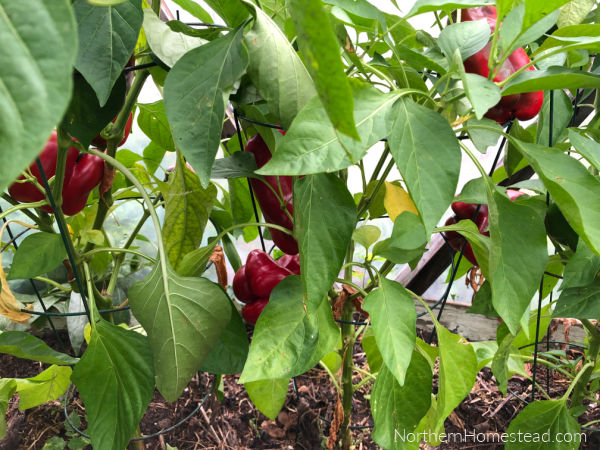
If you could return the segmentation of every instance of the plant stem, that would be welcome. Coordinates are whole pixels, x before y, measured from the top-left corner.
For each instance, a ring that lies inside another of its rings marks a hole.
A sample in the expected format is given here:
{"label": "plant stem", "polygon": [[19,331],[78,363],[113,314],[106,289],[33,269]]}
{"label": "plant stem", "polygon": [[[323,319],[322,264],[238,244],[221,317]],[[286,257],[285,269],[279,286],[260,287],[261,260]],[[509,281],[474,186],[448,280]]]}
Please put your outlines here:
{"label": "plant stem", "polygon": [[17,211],[26,209],[30,208],[34,208],[47,205],[49,203],[45,200],[42,200],[38,202],[28,203],[21,203],[13,206],[0,213],[0,220],[4,218]]}
{"label": "plant stem", "polygon": [[58,127],[57,132],[57,141],[58,147],[54,184],[52,188],[52,193],[57,209],[61,209],[63,201],[62,194],[64,184],[67,156],[71,140],[63,127]]}
{"label": "plant stem", "polygon": [[[344,412],[342,444],[342,449],[349,449],[351,444],[351,434],[349,426],[352,412],[352,404],[354,388],[352,380],[352,376],[354,368],[353,358],[354,328],[351,323],[354,307],[352,301],[346,301],[343,307],[342,314],[343,323],[341,324],[342,336],[342,404]],[[346,255],[346,263],[352,262],[354,250],[354,243],[352,240],[348,247]],[[352,281],[352,266],[347,266],[344,271],[344,277],[347,283]]]}

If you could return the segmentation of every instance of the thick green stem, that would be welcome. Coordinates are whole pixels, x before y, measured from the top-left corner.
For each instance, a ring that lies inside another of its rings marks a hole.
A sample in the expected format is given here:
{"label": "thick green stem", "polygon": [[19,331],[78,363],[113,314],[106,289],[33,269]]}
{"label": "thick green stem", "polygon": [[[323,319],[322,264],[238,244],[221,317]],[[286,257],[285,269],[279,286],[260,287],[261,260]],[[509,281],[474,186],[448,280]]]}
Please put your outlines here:
{"label": "thick green stem", "polygon": [[[354,335],[354,328],[351,323],[354,309],[354,304],[350,301],[346,301],[343,307],[342,314],[342,324],[341,324],[343,348],[342,361],[343,365],[342,372],[342,403],[344,414],[344,419],[342,427],[342,448],[349,449],[351,444],[351,433],[349,428],[352,410],[353,391],[354,393],[352,378],[354,367],[353,359]],[[346,263],[352,262],[354,251],[354,242],[351,240],[346,255]],[[352,278],[352,266],[347,266],[344,271],[344,276],[345,280],[351,282]]]}
{"label": "thick green stem", "polygon": [[[109,134],[106,138],[107,142],[107,155],[114,159],[116,153],[116,148],[119,142],[123,139],[126,123],[131,113],[143,86],[149,74],[148,70],[144,69],[137,72],[131,88],[128,93],[123,106],[114,124],[109,125]],[[112,192],[112,187],[105,191],[99,200],[97,212],[92,229],[96,230],[101,229],[103,225],[109,210],[113,203]],[[90,241],[86,246],[84,252],[91,250],[95,245]]]}
{"label": "thick green stem", "polygon": [[58,148],[55,173],[54,178],[54,183],[52,189],[52,193],[57,209],[61,209],[63,201],[62,194],[64,183],[68,150],[72,141],[62,126],[57,128],[57,140]]}

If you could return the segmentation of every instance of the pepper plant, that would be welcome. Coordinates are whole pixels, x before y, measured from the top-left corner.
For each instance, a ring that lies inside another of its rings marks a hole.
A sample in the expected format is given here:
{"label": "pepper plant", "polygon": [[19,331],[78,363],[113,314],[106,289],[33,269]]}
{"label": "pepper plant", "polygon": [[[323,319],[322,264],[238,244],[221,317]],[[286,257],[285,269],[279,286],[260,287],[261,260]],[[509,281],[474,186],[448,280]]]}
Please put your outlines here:
{"label": "pepper plant", "polygon": [[[329,372],[339,395],[327,446],[351,447],[352,395],[357,388],[371,383],[372,438],[384,448],[418,448],[419,442],[399,442],[397,433],[422,433],[430,445],[440,444],[445,420],[473,388],[477,371],[490,366],[502,392],[513,373],[529,376],[523,362],[548,365],[568,376],[571,384],[564,396],[551,399],[535,379],[532,386],[546,398],[532,402],[513,419],[508,432],[579,432],[586,424],[577,422],[589,401],[597,401],[600,339],[598,290],[600,263],[600,123],[594,95],[600,84],[595,53],[600,49],[598,10],[591,1],[418,0],[408,12],[400,1],[392,14],[365,0],[215,0],[174,2],[204,24],[199,28],[171,18],[159,0],[0,0],[0,188],[8,205],[0,217],[8,220],[21,211],[25,226],[38,230],[21,241],[9,267],[1,271],[0,314],[14,323],[0,334],[0,351],[51,365],[34,380],[0,379],[0,414],[17,391],[21,410],[56,399],[73,383],[85,404],[89,435],[94,448],[124,448],[140,431],[138,426],[156,388],[168,402],[176,400],[198,370],[219,375],[237,373],[257,407],[273,419],[285,401],[290,379],[320,364]],[[466,264],[477,263],[485,279],[470,311],[500,318],[496,341],[473,344],[442,326],[419,294],[388,276],[396,266],[407,264],[418,271],[420,261],[431,256],[443,232],[457,252],[451,278]],[[24,330],[46,311],[81,311],[87,323],[87,346],[79,358],[54,350]],[[554,316],[580,319],[588,335],[581,364],[571,364],[535,350]],[[271,239],[288,255],[278,263],[259,251],[260,262],[242,266],[235,242],[255,242]],[[207,277],[206,266],[220,244],[239,284],[231,290],[221,269],[218,284]],[[436,340],[432,343],[416,338],[416,303],[432,314]],[[124,147],[132,112],[150,143],[137,154]],[[103,160],[102,177],[91,180],[76,170],[86,157]],[[40,298],[33,303],[12,280],[37,279]],[[367,354],[371,373],[356,369],[352,356],[357,338]],[[457,193],[463,160],[472,162],[479,174]],[[470,212],[440,227],[454,201],[470,204]],[[119,225],[120,237],[113,234],[126,206],[137,205],[137,223]],[[152,104],[138,101],[142,87],[153,84],[162,97]],[[256,304],[247,322],[256,321],[250,343],[240,310]],[[437,31],[414,29],[410,17],[429,17]],[[482,154],[501,145],[493,167],[483,167]],[[55,162],[33,161],[51,143],[55,148]],[[165,181],[160,170],[165,156],[177,162]],[[80,208],[65,210],[74,195],[86,197]],[[274,280],[267,290],[250,272]],[[139,326],[119,316],[129,307]],[[382,234],[381,221],[394,222],[391,234]],[[367,323],[356,329],[357,309]],[[506,186],[528,195],[507,196]],[[356,385],[352,377],[355,370],[365,377]],[[141,233],[148,221],[155,235]],[[66,277],[57,276],[57,267],[66,267]],[[28,198],[18,195],[25,189],[36,194]],[[7,427],[0,419],[0,438]]]}

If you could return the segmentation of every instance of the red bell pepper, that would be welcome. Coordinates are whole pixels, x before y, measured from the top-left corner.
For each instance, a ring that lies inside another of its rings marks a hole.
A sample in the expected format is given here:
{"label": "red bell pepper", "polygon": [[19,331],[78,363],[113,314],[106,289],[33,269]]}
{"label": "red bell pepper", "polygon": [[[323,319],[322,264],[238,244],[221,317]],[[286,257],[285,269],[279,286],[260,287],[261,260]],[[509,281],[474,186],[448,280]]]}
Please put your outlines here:
{"label": "red bell pepper", "polygon": [[[503,124],[513,119],[526,120],[532,119],[539,113],[543,102],[543,91],[525,93],[503,96],[498,104],[490,109],[484,116]],[[519,47],[505,60],[493,81],[498,82],[502,81],[522,67],[530,63],[530,59],[523,48]],[[491,45],[491,41],[481,50],[464,61],[465,70],[469,73],[475,73],[487,78],[489,74],[489,60]],[[497,13],[495,7],[487,6],[461,10],[461,21],[472,21],[486,19],[493,33],[496,26]],[[525,70],[531,71],[536,69],[532,66]]]}
{"label": "red bell pepper", "polygon": [[[67,215],[75,215],[83,209],[90,193],[102,180],[104,165],[103,160],[95,155],[85,154],[81,155],[74,146],[68,149],[62,194],[63,201],[62,208],[63,213]],[[45,197],[45,193],[39,190],[33,183],[15,181],[9,188],[9,194],[17,201],[24,203],[42,201]],[[54,130],[39,156],[45,174],[48,180],[55,175],[58,148],[56,132]],[[42,178],[35,160],[29,167],[30,172],[35,176],[39,184],[42,185]],[[40,208],[45,212],[52,213],[52,208],[47,205]],[[23,180],[25,176],[21,175],[17,180]]]}
{"label": "red bell pepper", "polygon": [[[236,273],[233,280],[233,290],[237,298],[246,304],[242,310],[243,317],[250,323],[254,324],[258,316],[268,301],[271,293],[275,286],[282,280],[288,276],[295,274],[299,274],[299,264],[298,255],[286,255],[275,261],[271,256],[264,252],[259,250],[253,250],[248,256],[246,263]],[[246,318],[247,314],[250,319]]]}
{"label": "red bell pepper", "polygon": [[[262,211],[264,217],[267,222],[282,226],[292,231],[293,229],[293,224],[290,218],[293,214],[292,198],[293,196],[293,178],[290,176],[272,176],[264,176],[265,182],[254,178],[250,179],[251,186]],[[259,168],[265,165],[272,157],[271,153],[261,136],[258,134],[249,139],[244,150],[254,154],[257,166]],[[292,236],[275,229],[269,229],[274,242],[284,253],[291,254],[298,254],[298,246],[296,241]],[[280,192],[282,195],[285,208],[282,207],[279,196]],[[278,187],[281,186],[281,192]]]}

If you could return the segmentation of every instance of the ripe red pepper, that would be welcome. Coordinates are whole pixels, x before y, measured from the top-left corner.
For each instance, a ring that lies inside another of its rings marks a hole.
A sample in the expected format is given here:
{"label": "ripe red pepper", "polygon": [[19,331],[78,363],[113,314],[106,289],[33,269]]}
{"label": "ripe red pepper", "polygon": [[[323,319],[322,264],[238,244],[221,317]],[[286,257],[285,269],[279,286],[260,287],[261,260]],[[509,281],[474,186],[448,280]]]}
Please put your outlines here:
{"label": "ripe red pepper", "polygon": [[[117,147],[121,147],[127,140],[131,130],[133,118],[133,113],[131,113],[126,123],[124,131],[124,136],[117,146]],[[99,135],[92,140],[92,145],[98,148],[102,149],[106,149],[107,145],[107,141]],[[112,122],[115,122],[117,118],[115,117]]]}
{"label": "ripe red pepper", "polygon": [[242,309],[242,316],[250,325],[255,325],[259,317],[267,303],[268,303],[269,299],[261,299],[257,300],[252,303],[246,304]]}
{"label": "ripe red pepper", "polygon": [[[79,151],[73,147],[69,147],[67,156],[62,194],[63,200],[62,210],[65,215],[75,215],[83,209],[87,201],[89,194],[102,180],[104,165],[103,160],[95,155],[85,154],[80,155]],[[45,198],[45,193],[41,191],[32,183],[24,183],[14,182],[8,189],[11,196],[19,202],[25,203],[41,201]],[[55,175],[58,148],[56,132],[54,130],[39,157],[47,179]],[[41,186],[42,178],[35,160],[29,167],[30,172],[34,175]],[[47,205],[39,208],[46,212],[53,213],[52,208]],[[22,175],[17,180],[25,179]]]}
{"label": "ripe red pepper", "polygon": [[[503,124],[515,118],[521,120],[529,120],[536,116],[542,107],[543,99],[543,91],[532,92],[503,96],[498,104],[490,109],[484,116]],[[523,48],[519,47],[505,60],[493,81],[498,82],[502,81],[522,67],[530,63],[530,59]],[[464,61],[465,70],[469,73],[475,73],[487,78],[490,74],[488,65],[491,46],[491,41],[481,50]],[[497,13],[495,7],[487,6],[461,10],[461,21],[472,21],[486,19],[493,33],[496,26]],[[532,66],[525,70],[531,71],[536,69]]]}
{"label": "ripe red pepper", "polygon": [[295,274],[299,274],[299,264],[298,255],[285,255],[276,261],[268,254],[259,250],[253,250],[248,256],[246,263],[236,273],[233,280],[233,290],[237,298],[246,304],[242,310],[242,314],[248,322],[254,324],[258,316],[268,301],[271,293],[275,286],[282,280],[288,276]]}
{"label": "ripe red pepper", "polygon": [[[254,194],[257,199],[266,221],[286,228],[293,231],[293,224],[290,218],[293,214],[292,198],[293,196],[293,178],[290,176],[270,176],[264,176],[265,182],[251,177],[250,181]],[[254,154],[257,166],[259,168],[265,165],[272,157],[271,153],[261,136],[258,134],[249,139],[244,150]],[[274,242],[284,253],[291,254],[298,254],[298,246],[296,241],[292,236],[275,229],[269,229]],[[279,197],[275,192],[280,193],[279,186],[281,186],[281,192],[285,208],[282,207]]]}

